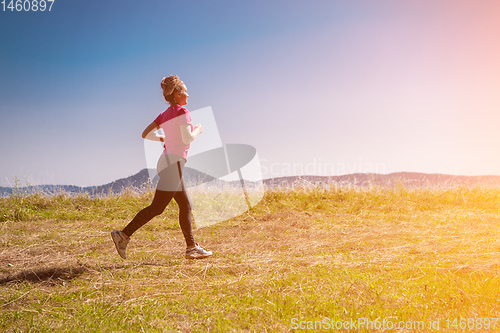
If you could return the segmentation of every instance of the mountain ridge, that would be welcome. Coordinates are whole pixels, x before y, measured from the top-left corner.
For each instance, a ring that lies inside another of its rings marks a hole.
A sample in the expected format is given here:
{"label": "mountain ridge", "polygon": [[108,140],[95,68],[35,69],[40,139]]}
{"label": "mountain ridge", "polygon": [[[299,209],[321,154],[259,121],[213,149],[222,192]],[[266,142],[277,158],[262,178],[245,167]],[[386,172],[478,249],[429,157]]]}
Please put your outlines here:
{"label": "mountain ridge", "polygon": [[[396,172],[391,174],[358,173],[336,176],[320,176],[308,175],[277,177],[264,179],[263,184],[268,188],[274,188],[283,187],[287,188],[308,187],[321,185],[326,186],[344,186],[367,187],[373,186],[388,187],[402,186],[412,188],[441,187],[455,187],[459,186],[474,187],[478,186],[495,187],[500,187],[500,176],[487,175],[483,176],[461,176],[442,174],[432,174],[413,172]],[[44,193],[50,195],[61,193],[73,195],[84,193],[94,197],[121,193],[127,190],[142,191],[155,186],[151,185],[148,169],[143,169],[131,176],[119,179],[103,185],[83,187],[72,185],[38,185],[18,188],[6,187],[0,187],[0,196],[4,197],[14,194]],[[185,166],[184,173],[185,182],[188,187],[208,181],[215,181],[219,183],[226,183]]]}

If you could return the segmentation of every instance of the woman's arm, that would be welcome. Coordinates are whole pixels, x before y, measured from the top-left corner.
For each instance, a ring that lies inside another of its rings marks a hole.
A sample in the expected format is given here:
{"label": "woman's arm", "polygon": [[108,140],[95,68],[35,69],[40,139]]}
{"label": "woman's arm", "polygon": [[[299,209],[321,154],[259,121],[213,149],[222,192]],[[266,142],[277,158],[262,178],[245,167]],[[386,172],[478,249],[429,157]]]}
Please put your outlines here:
{"label": "woman's arm", "polygon": [[184,124],[186,125],[181,125],[181,131],[182,139],[183,143],[187,145],[188,144],[192,142],[197,136],[203,132],[203,130],[201,124],[197,124],[194,128],[192,132],[191,129],[191,125],[189,124]]}
{"label": "woman's arm", "polygon": [[142,138],[154,141],[159,141],[164,142],[164,140],[165,136],[156,134],[155,131],[159,129],[160,127],[154,122],[153,122],[143,131],[142,136]]}

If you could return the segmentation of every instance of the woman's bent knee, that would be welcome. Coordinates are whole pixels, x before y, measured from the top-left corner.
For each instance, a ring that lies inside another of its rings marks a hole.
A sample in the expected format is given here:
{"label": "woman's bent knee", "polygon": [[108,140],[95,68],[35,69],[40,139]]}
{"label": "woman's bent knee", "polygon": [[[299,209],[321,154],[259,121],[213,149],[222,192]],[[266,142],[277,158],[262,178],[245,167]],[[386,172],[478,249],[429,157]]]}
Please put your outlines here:
{"label": "woman's bent knee", "polygon": [[165,207],[149,206],[147,208],[148,215],[151,215],[149,216],[154,217],[162,214],[165,209]]}

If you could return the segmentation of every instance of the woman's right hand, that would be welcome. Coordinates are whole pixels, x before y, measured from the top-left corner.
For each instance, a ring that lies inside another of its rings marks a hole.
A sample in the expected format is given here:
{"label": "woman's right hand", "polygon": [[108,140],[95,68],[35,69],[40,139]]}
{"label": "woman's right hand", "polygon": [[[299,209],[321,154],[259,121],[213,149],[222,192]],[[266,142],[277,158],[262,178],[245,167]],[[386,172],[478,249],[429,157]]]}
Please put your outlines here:
{"label": "woman's right hand", "polygon": [[194,127],[192,131],[191,132],[192,125],[190,124],[184,124],[186,125],[181,125],[181,131],[182,139],[183,143],[187,145],[188,144],[192,142],[198,135],[202,133],[203,129],[201,125],[202,124],[198,124]]}
{"label": "woman's right hand", "polygon": [[201,124],[197,124],[194,128],[194,131],[198,131],[198,134],[201,134],[203,131],[202,125]]}

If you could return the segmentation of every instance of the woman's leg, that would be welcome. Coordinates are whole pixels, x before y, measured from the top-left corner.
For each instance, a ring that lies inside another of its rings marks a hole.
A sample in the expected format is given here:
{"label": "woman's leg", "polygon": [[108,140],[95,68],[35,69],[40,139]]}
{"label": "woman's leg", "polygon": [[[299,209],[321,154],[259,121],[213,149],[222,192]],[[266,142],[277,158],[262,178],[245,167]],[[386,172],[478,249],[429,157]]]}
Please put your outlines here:
{"label": "woman's leg", "polygon": [[138,229],[148,222],[154,217],[161,214],[169,203],[177,191],[180,190],[180,175],[182,171],[179,172],[178,165],[175,161],[179,158],[174,155],[162,155],[158,161],[157,168],[159,179],[153,201],[150,205],[139,212],[123,231],[124,234],[129,237]]}
{"label": "woman's leg", "polygon": [[178,204],[180,209],[179,214],[179,222],[187,244],[186,253],[185,257],[189,259],[201,259],[206,258],[212,255],[213,253],[204,249],[198,245],[195,241],[192,233],[191,216],[191,203],[187,192],[185,188],[183,180],[181,178],[181,191],[176,192],[174,198]]}
{"label": "woman's leg", "polygon": [[140,211],[134,218],[123,230],[124,234],[129,237],[138,229],[151,220],[152,218],[161,214],[174,196],[176,192],[168,191],[164,191],[156,190],[154,198],[150,206],[147,207]]}
{"label": "woman's leg", "polygon": [[184,184],[183,175],[184,161],[180,161],[175,164],[177,164],[177,168],[179,179],[178,187],[178,191],[175,193],[174,198],[177,203],[179,207],[179,223],[185,239],[187,247],[192,247],[196,245],[193,235],[192,230],[191,209],[192,209],[190,200]]}
{"label": "woman's leg", "polygon": [[192,231],[191,206],[188,195],[183,184],[182,191],[175,192],[174,198],[177,203],[179,207],[179,223],[185,239],[186,243],[188,247],[195,246],[196,243]]}

